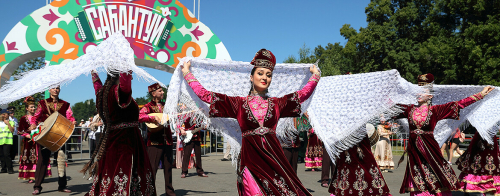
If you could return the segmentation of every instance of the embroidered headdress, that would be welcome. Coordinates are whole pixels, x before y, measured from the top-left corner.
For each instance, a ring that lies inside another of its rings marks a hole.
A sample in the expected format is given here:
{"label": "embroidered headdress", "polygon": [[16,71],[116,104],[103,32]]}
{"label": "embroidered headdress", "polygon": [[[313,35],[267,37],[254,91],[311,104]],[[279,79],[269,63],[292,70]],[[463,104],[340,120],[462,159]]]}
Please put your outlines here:
{"label": "embroidered headdress", "polygon": [[159,83],[155,83],[149,86],[148,87],[148,92],[151,93],[156,90],[160,88],[162,88],[160,84]]}
{"label": "embroidered headdress", "polygon": [[24,99],[24,103],[26,107],[30,105],[35,105],[35,101],[33,97],[29,96]]}
{"label": "embroidered headdress", "polygon": [[434,82],[434,78],[433,74],[429,73],[425,74],[423,74],[418,76],[418,85],[421,86],[425,86],[429,84],[431,84],[431,86]]}
{"label": "embroidered headdress", "polygon": [[255,55],[253,59],[250,63],[251,64],[255,67],[269,68],[272,72],[276,64],[276,59],[272,52],[266,49],[260,49]]}

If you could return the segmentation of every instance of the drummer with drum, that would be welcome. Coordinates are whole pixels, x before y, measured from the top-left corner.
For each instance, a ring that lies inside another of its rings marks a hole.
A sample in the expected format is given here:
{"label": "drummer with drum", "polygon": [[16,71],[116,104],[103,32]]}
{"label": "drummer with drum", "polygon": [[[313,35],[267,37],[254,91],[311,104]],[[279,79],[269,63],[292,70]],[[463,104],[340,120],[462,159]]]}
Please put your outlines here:
{"label": "drummer with drum", "polygon": [[139,122],[153,123],[160,126],[152,126],[156,128],[148,127],[147,151],[149,155],[150,162],[155,175],[158,169],[159,164],[161,159],[164,170],[165,187],[166,195],[175,195],[174,189],[172,185],[172,168],[173,158],[172,143],[173,145],[172,134],[170,128],[162,126],[161,120],[165,103],[162,100],[165,94],[162,87],[157,83],[156,83],[148,87],[148,91],[152,98],[150,102],[144,105],[139,114]]}
{"label": "drummer with drum", "polygon": [[[63,144],[55,148],[48,148],[41,145],[37,144],[37,148],[39,149],[38,157],[38,161],[36,166],[34,190],[33,195],[37,195],[41,193],[42,187],[41,185],[45,177],[46,172],[48,166],[51,153],[51,149],[57,154],[57,163],[59,180],[58,181],[59,186],[58,189],[59,192],[63,192],[70,193],[71,191],[66,187],[67,183],[65,161],[66,163],[65,148]],[[50,98],[44,100],[40,100],[38,104],[37,110],[30,123],[30,130],[35,130],[40,123],[46,121],[48,117],[57,112],[60,117],[58,118],[64,117],[66,122],[72,123],[73,129],[76,122],[72,111],[68,102],[59,99],[60,87],[58,86],[49,90]],[[50,123],[54,125],[54,122]],[[73,131],[71,128],[71,133]]]}

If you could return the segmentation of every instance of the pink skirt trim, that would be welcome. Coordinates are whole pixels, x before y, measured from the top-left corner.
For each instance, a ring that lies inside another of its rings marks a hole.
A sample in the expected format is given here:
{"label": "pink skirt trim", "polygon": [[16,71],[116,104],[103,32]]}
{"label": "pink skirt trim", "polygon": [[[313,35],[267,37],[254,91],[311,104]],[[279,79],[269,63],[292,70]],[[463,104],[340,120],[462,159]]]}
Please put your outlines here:
{"label": "pink skirt trim", "polygon": [[243,189],[242,195],[249,196],[264,196],[264,195],[261,191],[259,186],[255,180],[253,176],[248,169],[248,168],[245,167],[242,174],[242,180],[244,188]]}
{"label": "pink skirt trim", "polygon": [[460,191],[466,192],[487,193],[493,193],[496,195],[500,194],[500,176],[477,176],[472,174],[468,174],[462,173],[458,179],[462,179],[460,183]]}
{"label": "pink skirt trim", "polygon": [[322,157],[314,157],[314,159],[306,157],[305,160],[305,167],[308,168],[321,168],[322,166]]}

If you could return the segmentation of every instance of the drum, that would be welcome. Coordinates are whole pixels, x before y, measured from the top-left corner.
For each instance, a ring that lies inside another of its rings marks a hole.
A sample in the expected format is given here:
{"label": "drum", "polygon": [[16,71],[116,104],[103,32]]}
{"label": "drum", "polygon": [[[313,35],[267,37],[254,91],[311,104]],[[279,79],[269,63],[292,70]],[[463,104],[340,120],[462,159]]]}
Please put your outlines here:
{"label": "drum", "polygon": [[[146,127],[147,126],[149,131],[153,133],[155,133],[163,129],[164,128],[163,124],[165,123],[163,121],[160,126],[159,126],[154,123],[146,123]],[[151,113],[147,115],[151,116],[156,116],[163,120],[163,113]]]}
{"label": "drum", "polygon": [[59,113],[56,112],[52,114],[44,121],[42,126],[40,126],[40,134],[34,137],[34,141],[50,150],[54,152],[58,151],[67,141],[73,133],[75,126],[74,124]]}
{"label": "drum", "polygon": [[368,124],[367,123],[366,128],[370,143],[370,146],[374,146],[379,141],[380,137],[379,133],[372,124]]}

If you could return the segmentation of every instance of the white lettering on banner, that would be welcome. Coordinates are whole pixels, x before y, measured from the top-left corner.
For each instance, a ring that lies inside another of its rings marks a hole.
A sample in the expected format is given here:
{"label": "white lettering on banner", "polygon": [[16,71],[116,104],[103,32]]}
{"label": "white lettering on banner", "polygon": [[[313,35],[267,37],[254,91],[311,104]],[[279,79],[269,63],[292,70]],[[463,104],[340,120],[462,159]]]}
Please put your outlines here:
{"label": "white lettering on banner", "polygon": [[145,34],[142,38],[142,40],[146,41],[147,43],[151,35],[152,29],[156,23],[158,18],[159,18],[159,15],[154,15],[154,17],[150,17],[150,19],[145,29]]}
{"label": "white lettering on banner", "polygon": [[[98,10],[101,29],[101,34],[106,38],[112,35],[112,32],[110,26],[108,15],[104,6],[98,6],[97,8]],[[107,36],[106,34],[107,32]]]}
{"label": "white lettering on banner", "polygon": [[107,6],[108,10],[109,20],[112,33],[113,34],[119,30],[118,27],[118,22],[117,13],[112,13],[114,12],[112,11],[117,9],[117,6],[115,5],[109,5]]}
{"label": "white lettering on banner", "polygon": [[[134,6],[120,5],[109,5],[101,5],[85,9],[85,14],[90,24],[90,27],[95,38],[95,40],[98,40],[106,38],[117,32],[121,33],[126,37],[140,39],[153,45],[157,45],[164,36],[168,36],[168,34],[162,34],[169,20],[160,14],[154,12],[157,11]],[[99,20],[100,26],[96,28],[93,20]],[[167,33],[170,30],[166,30]]]}
{"label": "white lettering on banner", "polygon": [[[157,24],[154,28],[152,35],[149,41],[151,43],[154,45],[157,45],[161,38],[161,35],[168,21],[169,20],[165,18],[161,20],[161,24],[159,20],[156,24]],[[168,28],[166,31],[169,32]],[[159,19],[161,19],[160,16]]]}
{"label": "white lettering on banner", "polygon": [[[137,9],[136,8],[134,13],[134,8],[133,6],[129,6],[129,14],[128,29],[128,33],[126,37],[134,37],[136,36],[137,31],[133,30],[137,28],[138,19],[139,17],[139,13]],[[132,33],[132,36],[131,35],[130,33]],[[134,28],[131,27],[134,26]]]}
{"label": "white lettering on banner", "polygon": [[85,10],[85,11],[91,27],[93,34],[94,35],[96,40],[103,39],[103,37],[101,33],[100,34],[100,29],[96,30],[93,20],[94,18],[97,19],[98,17],[96,10],[94,7],[92,7]]}
{"label": "white lettering on banner", "polygon": [[142,39],[143,33],[144,21],[148,19],[151,13],[151,12],[145,9],[141,8],[139,8],[139,12],[142,13],[141,21],[139,25],[139,29],[137,38],[140,39]]}
{"label": "white lettering on banner", "polygon": [[120,32],[125,36],[129,35],[129,33],[127,27],[127,17],[126,19],[127,13],[127,6],[123,5],[120,5],[119,8],[119,32]]}

